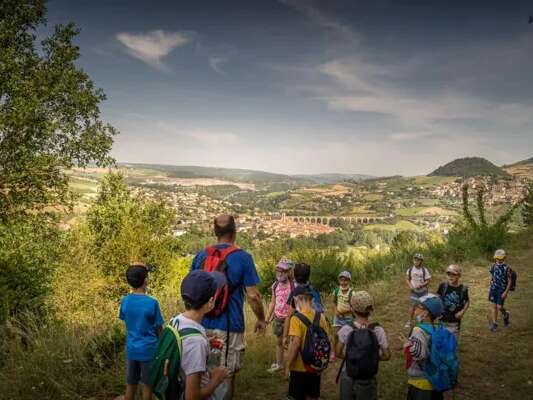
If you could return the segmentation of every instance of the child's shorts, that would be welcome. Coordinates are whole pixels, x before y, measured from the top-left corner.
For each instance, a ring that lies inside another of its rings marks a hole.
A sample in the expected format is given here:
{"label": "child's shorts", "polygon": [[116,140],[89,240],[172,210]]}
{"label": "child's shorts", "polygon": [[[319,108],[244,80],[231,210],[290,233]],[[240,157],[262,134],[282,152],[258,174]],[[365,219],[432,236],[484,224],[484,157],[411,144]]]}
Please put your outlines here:
{"label": "child's shorts", "polygon": [[318,399],[320,397],[321,375],[312,373],[292,371],[291,370],[290,375],[288,398],[296,400],[305,400],[308,398],[314,398]]}
{"label": "child's shorts", "polygon": [[127,359],[127,384],[132,385],[136,385],[140,382],[146,385],[150,384],[149,383],[149,370],[151,365],[151,361],[143,361],[131,360]]}
{"label": "child's shorts", "polygon": [[272,331],[274,335],[274,336],[278,337],[278,338],[283,336],[284,326],[285,319],[281,318],[275,317],[273,321],[272,322]]}
{"label": "child's shorts", "polygon": [[503,295],[504,291],[491,289],[489,292],[489,296],[488,298],[489,302],[497,304],[501,306],[503,306],[505,302],[505,301],[502,297],[502,293]]}
{"label": "child's shorts", "polygon": [[336,314],[335,315],[333,321],[333,327],[342,327],[348,324],[354,320],[353,315],[349,314],[340,315]]}
{"label": "child's shorts", "polygon": [[412,291],[410,293],[410,300],[412,305],[414,305],[418,304],[418,300],[422,297],[428,294],[428,291],[426,290],[422,292],[418,292]]}

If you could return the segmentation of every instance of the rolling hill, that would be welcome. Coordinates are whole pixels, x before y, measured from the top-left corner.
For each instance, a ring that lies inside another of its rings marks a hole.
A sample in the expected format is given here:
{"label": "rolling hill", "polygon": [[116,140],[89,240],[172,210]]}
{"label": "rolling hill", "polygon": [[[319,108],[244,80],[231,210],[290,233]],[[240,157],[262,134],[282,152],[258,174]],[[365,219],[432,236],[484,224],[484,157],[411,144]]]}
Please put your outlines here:
{"label": "rolling hill", "polygon": [[431,176],[447,176],[466,177],[483,176],[506,177],[510,176],[506,171],[487,160],[480,157],[467,157],[465,158],[461,158],[450,162],[445,165],[438,168],[428,175]]}
{"label": "rolling hill", "polygon": [[373,176],[361,174],[354,174],[332,173],[323,173],[321,174],[310,174],[292,175],[292,177],[306,180],[315,182],[321,184],[329,184],[338,183],[346,181],[360,181],[368,179],[375,178]]}
{"label": "rolling hill", "polygon": [[521,177],[525,177],[533,179],[533,156],[532,158],[525,160],[520,161],[509,165],[504,165],[502,168],[508,173],[515,176]]}

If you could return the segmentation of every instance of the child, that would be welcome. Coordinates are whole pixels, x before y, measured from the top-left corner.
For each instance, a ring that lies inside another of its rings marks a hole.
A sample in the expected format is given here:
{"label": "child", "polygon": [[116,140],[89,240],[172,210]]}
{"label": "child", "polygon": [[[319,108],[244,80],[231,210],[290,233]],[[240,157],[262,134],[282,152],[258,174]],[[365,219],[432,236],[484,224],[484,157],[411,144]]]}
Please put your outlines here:
{"label": "child", "polygon": [[228,376],[228,369],[220,366],[208,371],[207,364],[210,353],[210,348],[205,329],[201,324],[204,315],[213,309],[215,292],[226,284],[225,275],[219,272],[208,273],[202,270],[196,270],[189,273],[183,280],[181,286],[181,295],[186,311],[170,320],[170,325],[179,331],[187,329],[198,333],[183,337],[182,346],[182,354],[180,366],[185,376],[185,393],[184,400],[223,399],[225,394],[225,388],[222,384]]}
{"label": "child", "polygon": [[407,400],[442,400],[443,396],[442,392],[434,391],[430,382],[426,377],[422,367],[431,354],[431,335],[417,325],[421,324],[429,324],[434,325],[435,321],[442,316],[443,308],[443,304],[439,297],[433,294],[428,294],[419,298],[414,308],[414,314],[417,324],[412,330],[407,340],[404,344],[404,352],[406,359],[406,365],[408,377],[408,389]]}
{"label": "child", "polygon": [[[294,267],[294,273],[295,287],[306,285],[310,287],[313,299],[312,302],[312,307],[316,312],[324,313],[324,309],[319,292],[309,283],[311,269],[310,265],[303,263],[296,263]],[[288,345],[289,318],[288,316],[285,320],[283,334],[283,343],[286,348]],[[289,316],[293,314],[296,308],[294,300],[293,290],[289,296],[287,303],[289,306]]]}
{"label": "child", "polygon": [[423,265],[423,257],[420,253],[416,253],[413,258],[414,265],[409,268],[406,272],[406,283],[410,290],[410,302],[411,300],[410,318],[405,327],[409,329],[412,325],[412,321],[414,316],[415,305],[419,298],[428,294],[428,287],[431,277],[431,272]]}
{"label": "child", "polygon": [[494,257],[495,262],[490,269],[491,279],[490,284],[489,297],[491,316],[490,330],[493,332],[497,331],[498,323],[497,325],[498,310],[502,313],[504,325],[506,328],[510,323],[510,314],[504,307],[505,300],[508,296],[512,281],[511,276],[511,269],[505,262],[506,254],[503,249],[496,250]]}
{"label": "child", "polygon": [[[320,373],[310,372],[304,363],[301,355],[306,337],[307,328],[303,321],[296,315],[292,315],[289,324],[289,336],[291,340],[289,347],[288,354],[287,365],[285,369],[285,378],[289,380],[288,398],[296,400],[317,399],[320,397],[321,376]],[[293,294],[296,310],[310,323],[315,320],[316,312],[313,308],[313,295],[312,288],[308,285],[300,285],[294,289]],[[327,329],[327,322],[323,314],[320,313],[319,325],[323,330]]]}
{"label": "child", "polygon": [[[333,339],[333,348],[336,349],[337,343],[337,335],[340,329],[344,326],[351,323],[353,319],[352,309],[350,303],[353,294],[353,290],[351,286],[351,274],[347,271],[343,271],[338,275],[339,285],[334,291],[334,303],[336,307],[333,323],[334,336]],[[331,357],[331,361],[335,362],[335,351],[333,351]]]}
{"label": "child", "polygon": [[126,276],[127,282],[132,287],[133,291],[122,299],[120,307],[119,318],[125,322],[127,333],[126,347],[127,353],[127,386],[124,400],[134,400],[137,386],[141,382],[143,400],[150,400],[153,396],[148,381],[148,376],[151,362],[157,346],[158,336],[164,323],[157,300],[145,294],[148,282],[148,267],[142,263],[134,263],[127,268]]}
{"label": "child", "polygon": [[[345,357],[340,372],[339,400],[377,400],[377,369],[379,360],[384,361],[389,360],[391,355],[386,334],[383,328],[377,324],[370,321],[370,315],[373,310],[373,299],[367,291],[358,291],[353,294],[350,303],[351,308],[355,315],[355,321],[349,323],[341,328],[338,333],[338,341],[336,352],[339,357]],[[365,365],[376,369],[371,371],[363,370],[357,371],[359,376],[365,375],[363,380],[348,375],[346,364],[360,364],[359,354],[367,360],[361,360]],[[365,336],[367,329],[375,338]],[[374,357],[373,363],[367,364],[368,359]],[[370,350],[371,357],[366,353],[366,349]],[[346,347],[346,355],[342,355]],[[352,335],[357,333],[357,338]]]}
{"label": "child", "polygon": [[292,264],[290,260],[286,259],[282,259],[276,266],[276,280],[271,287],[272,295],[266,320],[272,323],[272,330],[277,339],[276,350],[276,362],[266,371],[273,373],[284,369],[284,356],[283,335],[285,319],[289,316],[290,311],[290,307],[287,302],[292,291],[295,287],[290,275]]}
{"label": "child", "polygon": [[440,284],[437,293],[443,302],[444,308],[442,319],[445,327],[459,340],[460,327],[462,319],[469,306],[469,300],[468,287],[460,283],[461,271],[460,266],[453,264],[447,267],[446,273],[448,277],[448,282],[444,282]]}

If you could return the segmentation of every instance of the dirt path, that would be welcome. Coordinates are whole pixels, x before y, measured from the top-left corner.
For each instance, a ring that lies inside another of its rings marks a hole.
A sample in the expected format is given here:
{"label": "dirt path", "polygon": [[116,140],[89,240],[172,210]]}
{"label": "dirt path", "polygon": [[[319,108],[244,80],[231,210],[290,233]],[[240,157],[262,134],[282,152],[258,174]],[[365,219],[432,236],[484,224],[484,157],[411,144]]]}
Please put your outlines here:
{"label": "dirt path", "polygon": [[[483,261],[465,264],[463,268],[463,280],[469,287],[472,306],[464,319],[459,349],[461,367],[460,384],[448,398],[485,400],[500,399],[529,400],[533,398],[533,236],[517,238],[508,250],[509,262],[519,275],[517,291],[512,293],[507,303],[511,316],[511,327],[495,333],[488,331],[488,263]],[[381,364],[379,376],[380,399],[397,400],[405,398],[406,382],[401,343],[399,335],[405,332],[404,326],[408,307],[407,294],[402,280],[399,276],[397,281],[376,283],[370,289],[376,300],[376,312],[374,317],[387,331],[393,354],[392,360]],[[285,399],[287,388],[280,375],[271,375],[265,372],[272,360],[274,342],[270,334],[267,338],[259,339],[250,336],[245,370],[239,375],[237,399]],[[322,399],[337,399],[335,380],[339,362],[328,368],[323,377]],[[445,279],[443,274],[435,274],[431,287],[435,291],[439,283]]]}

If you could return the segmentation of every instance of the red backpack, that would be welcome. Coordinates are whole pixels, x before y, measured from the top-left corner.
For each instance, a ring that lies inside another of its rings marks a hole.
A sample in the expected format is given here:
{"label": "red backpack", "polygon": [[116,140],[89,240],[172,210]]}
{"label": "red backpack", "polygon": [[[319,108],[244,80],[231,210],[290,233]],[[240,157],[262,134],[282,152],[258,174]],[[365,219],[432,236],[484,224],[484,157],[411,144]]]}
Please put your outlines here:
{"label": "red backpack", "polygon": [[[215,271],[223,273],[227,277],[227,268],[226,257],[233,253],[240,250],[239,248],[231,244],[229,247],[219,248],[215,246],[210,246],[206,248],[207,255],[201,268],[207,272],[213,272]],[[230,288],[229,281],[223,287],[217,290],[214,296],[215,300],[215,306],[206,316],[210,318],[216,318],[223,314],[227,308],[229,303],[229,299],[232,292]]]}

